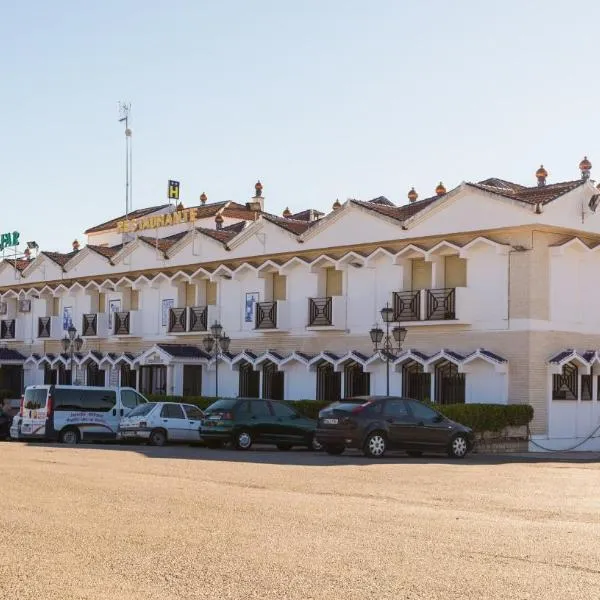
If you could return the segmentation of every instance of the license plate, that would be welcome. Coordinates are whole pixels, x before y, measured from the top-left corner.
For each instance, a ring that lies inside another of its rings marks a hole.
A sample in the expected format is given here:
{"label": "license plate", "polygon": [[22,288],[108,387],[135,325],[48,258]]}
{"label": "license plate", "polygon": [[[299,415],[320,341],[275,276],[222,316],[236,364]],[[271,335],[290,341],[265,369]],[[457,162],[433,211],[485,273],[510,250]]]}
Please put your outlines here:
{"label": "license plate", "polygon": [[327,419],[323,419],[323,423],[327,425],[337,425],[338,423],[338,419],[336,418],[325,418]]}

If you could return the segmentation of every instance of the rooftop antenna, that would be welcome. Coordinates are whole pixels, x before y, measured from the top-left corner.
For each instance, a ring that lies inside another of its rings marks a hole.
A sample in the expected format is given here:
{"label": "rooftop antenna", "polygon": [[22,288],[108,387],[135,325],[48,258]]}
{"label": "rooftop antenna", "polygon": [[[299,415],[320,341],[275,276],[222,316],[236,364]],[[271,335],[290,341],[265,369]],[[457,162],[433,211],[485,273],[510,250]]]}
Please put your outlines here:
{"label": "rooftop antenna", "polygon": [[119,122],[124,122],[125,126],[126,156],[126,180],[125,189],[126,193],[125,200],[125,212],[126,220],[128,219],[128,215],[132,208],[132,132],[129,126],[129,121],[131,117],[131,103],[128,103],[120,101],[118,106],[119,110]]}

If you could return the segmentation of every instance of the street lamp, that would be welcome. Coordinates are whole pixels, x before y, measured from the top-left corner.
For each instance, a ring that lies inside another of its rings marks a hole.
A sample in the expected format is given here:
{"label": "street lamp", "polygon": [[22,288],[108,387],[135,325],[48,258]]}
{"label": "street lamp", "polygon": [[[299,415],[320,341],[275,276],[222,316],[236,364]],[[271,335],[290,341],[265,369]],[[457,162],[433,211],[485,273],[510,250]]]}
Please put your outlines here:
{"label": "street lamp", "polygon": [[[379,352],[380,356],[386,365],[386,395],[390,396],[390,370],[389,365],[391,361],[398,357],[402,349],[402,344],[406,337],[407,329],[400,326],[398,321],[396,321],[393,308],[386,303],[385,307],[381,309],[381,316],[385,326],[385,331],[375,324],[369,333],[375,352]],[[392,330],[390,336],[390,326],[396,323]]]}
{"label": "street lamp", "polygon": [[204,349],[210,356],[215,358],[216,381],[215,384],[215,397],[218,398],[218,371],[219,359],[222,353],[226,353],[228,351],[230,344],[230,339],[223,330],[223,327],[216,320],[210,328],[211,334],[203,338]]}
{"label": "street lamp", "polygon": [[79,336],[75,327],[71,324],[67,330],[67,334],[62,338],[61,343],[63,351],[70,354],[70,361],[71,385],[73,385],[73,359],[74,353],[80,351],[84,343],[83,339]]}

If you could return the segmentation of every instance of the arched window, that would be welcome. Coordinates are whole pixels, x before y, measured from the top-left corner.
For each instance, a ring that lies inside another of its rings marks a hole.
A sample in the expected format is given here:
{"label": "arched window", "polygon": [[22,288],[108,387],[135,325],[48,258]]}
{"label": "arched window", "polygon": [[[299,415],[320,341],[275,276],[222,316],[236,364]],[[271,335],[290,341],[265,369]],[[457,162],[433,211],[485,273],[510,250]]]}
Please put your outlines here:
{"label": "arched window", "polygon": [[578,396],[578,367],[572,363],[567,363],[563,366],[561,374],[553,374],[553,379],[552,400],[577,400]]}
{"label": "arched window", "polygon": [[414,360],[406,361],[402,366],[402,396],[426,402],[431,401],[431,375],[424,372],[423,366]]}
{"label": "arched window", "polygon": [[465,378],[463,373],[459,373],[457,365],[444,359],[435,365],[435,395],[436,403],[443,404],[450,404],[465,403]]}

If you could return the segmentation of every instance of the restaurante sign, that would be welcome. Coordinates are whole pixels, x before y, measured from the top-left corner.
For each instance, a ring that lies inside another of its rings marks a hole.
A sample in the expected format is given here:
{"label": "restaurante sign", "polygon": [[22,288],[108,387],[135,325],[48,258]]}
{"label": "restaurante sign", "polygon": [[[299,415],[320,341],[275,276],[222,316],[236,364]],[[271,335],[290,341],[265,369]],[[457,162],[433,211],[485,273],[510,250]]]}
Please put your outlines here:
{"label": "restaurante sign", "polygon": [[170,213],[151,216],[135,219],[121,221],[117,222],[117,233],[123,233],[150,229],[183,223],[194,222],[197,218],[197,208],[189,208],[180,210]]}

